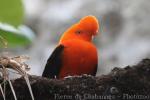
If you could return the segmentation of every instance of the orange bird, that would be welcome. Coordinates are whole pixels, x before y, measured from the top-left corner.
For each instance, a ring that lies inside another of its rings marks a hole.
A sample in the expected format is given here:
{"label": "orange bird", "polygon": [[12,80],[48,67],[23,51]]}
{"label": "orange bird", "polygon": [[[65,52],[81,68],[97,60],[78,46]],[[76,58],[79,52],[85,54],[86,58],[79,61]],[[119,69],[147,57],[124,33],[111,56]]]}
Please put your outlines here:
{"label": "orange bird", "polygon": [[73,25],[66,31],[64,33],[59,42],[59,43],[47,61],[44,71],[42,75],[43,77],[54,78],[63,78],[67,76],[72,76],[76,75],[89,74],[95,76],[97,71],[98,61],[98,59],[97,50],[95,46],[92,42],[92,38],[97,34],[99,27],[98,20],[93,16],[87,16],[83,18],[79,21],[79,22]]}

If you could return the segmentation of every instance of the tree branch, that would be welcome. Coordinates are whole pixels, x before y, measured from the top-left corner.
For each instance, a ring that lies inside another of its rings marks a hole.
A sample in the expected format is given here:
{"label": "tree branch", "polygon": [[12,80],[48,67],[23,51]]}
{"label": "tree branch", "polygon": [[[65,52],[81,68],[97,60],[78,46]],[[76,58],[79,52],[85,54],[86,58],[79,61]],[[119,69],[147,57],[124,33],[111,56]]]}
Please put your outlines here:
{"label": "tree branch", "polygon": [[[108,75],[104,75],[95,77],[87,75],[78,76],[74,77],[69,77],[61,80],[55,79],[49,79],[38,76],[36,76],[30,75],[29,77],[35,100],[97,100],[127,100],[135,100],[139,99],[144,100],[150,100],[150,59],[143,59],[139,64],[132,66],[128,66],[124,68],[114,68]],[[26,83],[24,79],[25,78],[19,78],[15,80],[12,80],[12,84],[15,90],[16,95],[18,100],[31,100],[31,97]],[[6,100],[14,100],[14,98],[9,85],[10,84],[6,84]],[[0,100],[3,100],[3,96],[0,92]]]}

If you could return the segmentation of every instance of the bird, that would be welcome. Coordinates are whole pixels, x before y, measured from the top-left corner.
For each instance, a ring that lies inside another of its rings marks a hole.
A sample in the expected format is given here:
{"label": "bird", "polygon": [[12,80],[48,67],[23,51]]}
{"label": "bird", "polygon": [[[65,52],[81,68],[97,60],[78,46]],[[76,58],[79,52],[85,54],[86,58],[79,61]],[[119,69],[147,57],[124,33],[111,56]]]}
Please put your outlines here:
{"label": "bird", "polygon": [[98,20],[95,16],[91,15],[89,15],[82,18],[81,19],[81,20],[74,24],[65,31],[61,37],[56,47],[48,59],[43,72],[42,75],[42,77],[51,78],[56,78],[60,79],[64,78],[68,76],[77,76],[85,74],[95,76],[97,71],[98,63],[98,54],[97,49],[93,42],[92,41],[93,37],[95,37],[98,33],[99,28],[99,24]]}

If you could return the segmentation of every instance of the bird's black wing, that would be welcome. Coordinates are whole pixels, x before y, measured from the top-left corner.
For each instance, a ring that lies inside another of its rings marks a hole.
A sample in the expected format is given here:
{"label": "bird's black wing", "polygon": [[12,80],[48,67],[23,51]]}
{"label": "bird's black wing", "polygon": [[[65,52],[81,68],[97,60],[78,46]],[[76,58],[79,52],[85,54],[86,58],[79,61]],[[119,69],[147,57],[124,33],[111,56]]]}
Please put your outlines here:
{"label": "bird's black wing", "polygon": [[42,75],[44,77],[51,78],[55,78],[56,75],[56,78],[59,74],[62,64],[62,55],[64,48],[64,46],[62,45],[58,45],[60,46],[57,46],[47,61],[45,68]]}

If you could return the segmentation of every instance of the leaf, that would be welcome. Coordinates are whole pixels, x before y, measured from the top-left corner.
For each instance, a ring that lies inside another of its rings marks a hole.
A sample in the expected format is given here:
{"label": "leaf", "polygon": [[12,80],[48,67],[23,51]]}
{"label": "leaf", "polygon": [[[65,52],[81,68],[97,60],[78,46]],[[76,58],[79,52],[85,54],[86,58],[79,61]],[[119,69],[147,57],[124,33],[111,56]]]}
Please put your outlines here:
{"label": "leaf", "polygon": [[4,22],[15,26],[21,25],[21,24],[23,21],[23,11],[22,0],[0,0],[0,22]]}
{"label": "leaf", "polygon": [[[13,47],[25,46],[31,43],[34,38],[34,33],[26,26],[21,25],[17,28],[14,27],[8,24],[6,24],[0,23],[0,35],[5,41],[5,43],[6,41],[8,45],[6,46],[11,47],[15,48]],[[4,44],[0,43],[0,47],[3,47],[3,45]]]}
{"label": "leaf", "polygon": [[0,47],[5,47],[7,45],[8,47],[12,47],[25,46],[29,44],[33,40],[34,36],[33,32],[27,27],[22,25],[21,25],[23,21],[23,14],[24,16],[23,11],[22,0],[0,0]]}

